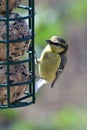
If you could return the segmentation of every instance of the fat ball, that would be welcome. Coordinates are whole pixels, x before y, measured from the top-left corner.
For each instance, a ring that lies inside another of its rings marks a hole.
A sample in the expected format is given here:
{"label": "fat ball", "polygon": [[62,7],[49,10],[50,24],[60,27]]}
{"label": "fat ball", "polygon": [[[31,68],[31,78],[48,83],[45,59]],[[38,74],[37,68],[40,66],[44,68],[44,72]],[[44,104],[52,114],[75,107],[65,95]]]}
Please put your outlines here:
{"label": "fat ball", "polygon": [[[27,72],[25,65],[21,64],[17,64],[13,65],[10,65],[9,78],[9,83],[12,84],[16,83],[25,82],[29,80],[29,74]],[[28,86],[28,84],[25,84],[18,86],[19,85],[15,86],[10,86],[10,103],[16,102],[14,101],[16,100],[22,96],[26,90]],[[0,84],[6,84],[7,82],[7,66],[5,65],[0,65]],[[7,104],[7,88],[5,87],[0,87],[0,104],[3,105]]]}
{"label": "fat ball", "polygon": [[[21,2],[21,0],[9,0],[9,13],[14,9],[18,7]],[[6,0],[0,0],[0,13],[2,14],[6,14]]]}
{"label": "fat ball", "polygon": [[[19,40],[23,38],[25,38],[31,36],[31,32],[26,22],[25,21],[20,19],[20,20],[9,21],[9,40],[17,40],[17,39]],[[14,60],[18,59],[25,54],[25,53],[28,49],[29,46],[31,42],[30,38],[29,40],[27,40],[19,42],[18,41],[13,43],[8,43],[10,44],[9,47],[9,58],[10,60]],[[6,31],[6,22],[0,22],[0,39],[1,41],[4,40],[8,39],[6,37],[7,32]],[[0,43],[0,60],[6,60],[6,44],[4,43]],[[9,13],[9,18],[17,18],[22,17],[17,13],[11,13],[10,15]],[[0,19],[2,18],[6,18],[5,17],[4,15],[0,15]]]}

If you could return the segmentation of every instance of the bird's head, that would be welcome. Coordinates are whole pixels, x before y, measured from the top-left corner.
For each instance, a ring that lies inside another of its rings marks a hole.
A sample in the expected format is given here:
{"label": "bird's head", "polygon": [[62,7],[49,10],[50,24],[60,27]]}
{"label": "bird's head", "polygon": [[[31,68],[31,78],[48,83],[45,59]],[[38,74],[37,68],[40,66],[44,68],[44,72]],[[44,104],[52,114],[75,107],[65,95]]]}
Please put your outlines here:
{"label": "bird's head", "polygon": [[65,54],[68,48],[68,44],[66,42],[63,38],[64,37],[56,36],[52,36],[50,40],[46,40],[46,41],[50,46],[52,51],[59,54]]}

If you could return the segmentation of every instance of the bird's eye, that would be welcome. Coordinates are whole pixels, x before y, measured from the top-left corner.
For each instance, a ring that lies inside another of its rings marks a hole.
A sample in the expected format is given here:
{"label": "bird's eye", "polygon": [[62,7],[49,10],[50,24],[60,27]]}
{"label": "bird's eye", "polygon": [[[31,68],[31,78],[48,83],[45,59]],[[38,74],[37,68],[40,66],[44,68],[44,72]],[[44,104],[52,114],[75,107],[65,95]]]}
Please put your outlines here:
{"label": "bird's eye", "polygon": [[58,41],[62,43],[66,43],[66,41],[64,39],[60,38],[58,38]]}

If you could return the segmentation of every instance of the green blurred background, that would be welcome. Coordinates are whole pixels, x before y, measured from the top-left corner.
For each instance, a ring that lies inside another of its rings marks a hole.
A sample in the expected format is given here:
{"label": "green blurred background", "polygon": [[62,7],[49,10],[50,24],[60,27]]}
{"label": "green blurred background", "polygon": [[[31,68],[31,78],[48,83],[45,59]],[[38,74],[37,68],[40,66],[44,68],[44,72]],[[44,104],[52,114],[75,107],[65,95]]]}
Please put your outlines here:
{"label": "green blurred background", "polygon": [[[61,35],[65,38],[69,45],[68,56],[68,61],[65,69],[61,76],[59,77],[58,81],[53,89],[50,88],[50,86],[44,86],[40,90],[36,95],[37,99],[36,104],[23,108],[4,110],[0,110],[0,130],[87,130],[87,100],[86,102],[87,96],[87,0],[44,0],[46,1],[40,0],[36,0],[36,7],[35,26],[36,35],[35,40],[35,47],[37,54],[38,58],[39,57],[42,50],[45,46],[46,45],[45,40],[49,38],[53,35]],[[27,3],[27,0],[24,0],[23,4]]]}

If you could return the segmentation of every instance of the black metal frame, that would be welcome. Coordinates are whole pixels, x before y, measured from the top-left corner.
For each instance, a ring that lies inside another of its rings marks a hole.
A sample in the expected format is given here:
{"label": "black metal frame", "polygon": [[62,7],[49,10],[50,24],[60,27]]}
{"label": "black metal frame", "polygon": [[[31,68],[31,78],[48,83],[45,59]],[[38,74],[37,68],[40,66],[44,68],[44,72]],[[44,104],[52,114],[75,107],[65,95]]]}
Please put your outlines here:
{"label": "black metal frame", "polygon": [[[5,65],[3,64],[7,65],[7,83],[5,84],[0,84],[0,87],[5,87],[7,90],[7,104],[5,105],[0,105],[0,108],[13,108],[27,106],[31,104],[34,104],[35,102],[35,73],[34,56],[34,37],[35,33],[34,32],[34,17],[35,13],[34,4],[34,0],[28,0],[29,5],[27,6],[20,5],[18,8],[23,9],[28,11],[28,14],[25,16],[18,18],[9,18],[9,0],[6,0],[6,18],[2,18],[1,17],[0,22],[2,21],[5,21],[6,23],[6,40],[0,40],[0,43],[6,44],[6,61],[0,61],[0,65]],[[9,40],[9,21],[21,20],[19,19],[21,19],[28,19],[29,29],[30,27],[32,35],[25,38],[12,40]],[[28,52],[28,58],[26,59],[14,62],[11,62],[9,59],[9,47],[10,43],[15,44],[14,42],[20,42],[28,40],[31,39],[32,42],[29,48],[28,49],[27,54]],[[20,64],[23,63],[28,63],[28,68],[30,75],[30,80],[29,80],[25,82],[18,83],[12,84],[10,84],[9,79],[9,74],[10,70],[9,69],[10,65],[15,64]],[[16,87],[14,86],[19,85],[19,87],[24,84],[28,84],[29,89],[30,90],[26,92],[24,96],[20,98],[13,103],[10,103],[10,87]]]}

